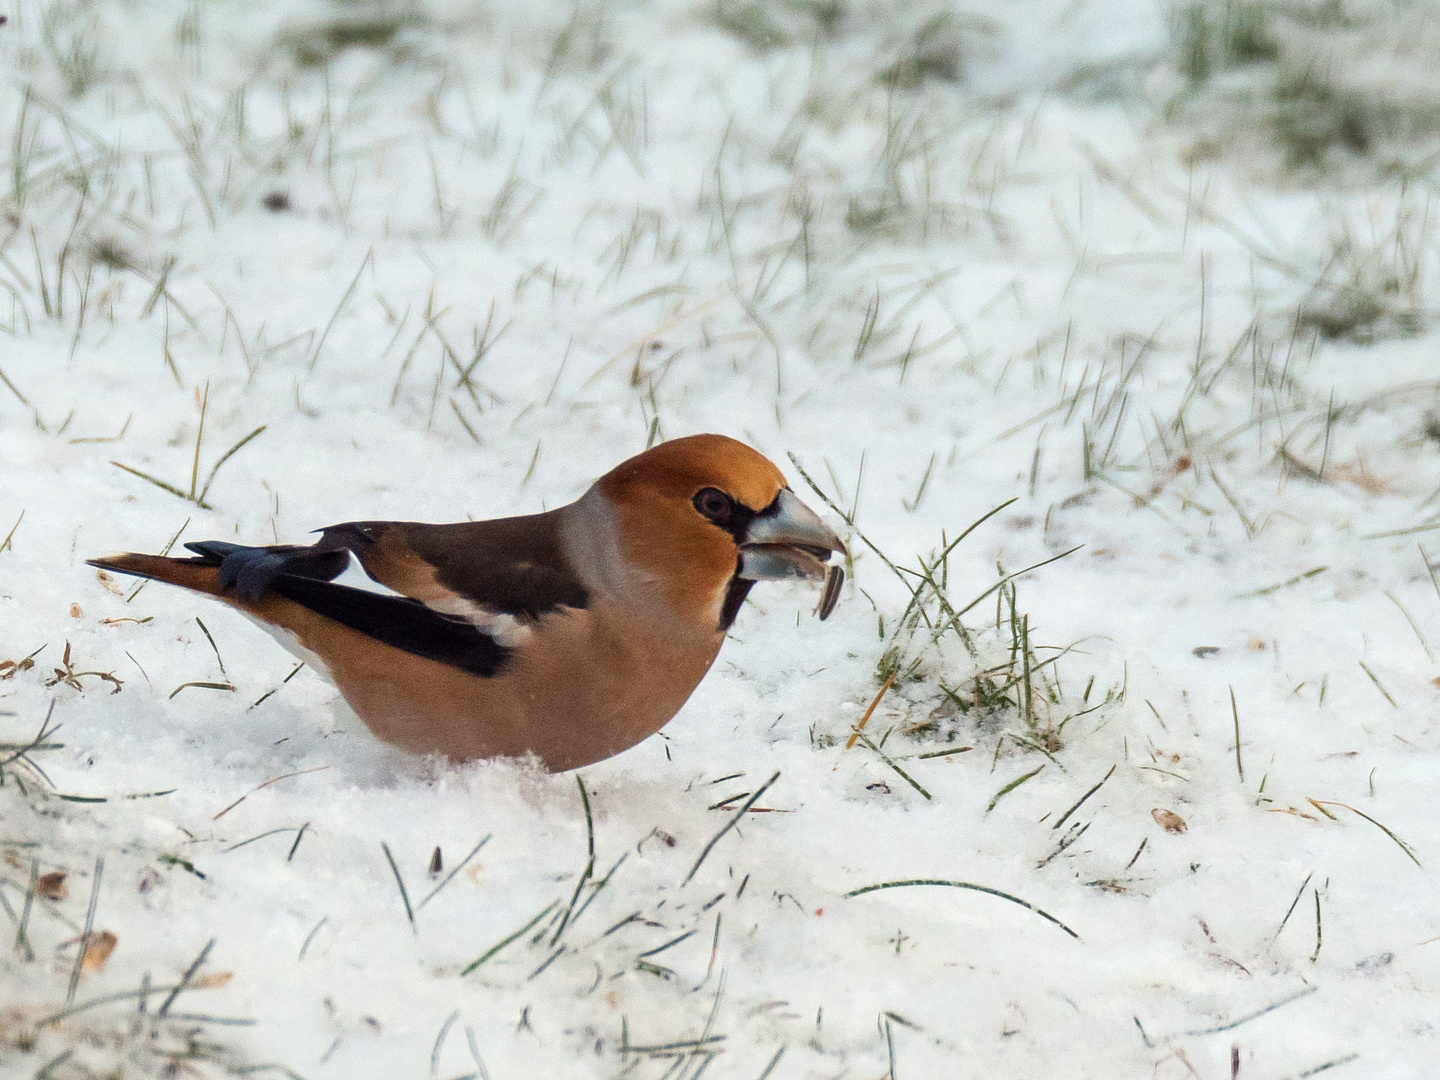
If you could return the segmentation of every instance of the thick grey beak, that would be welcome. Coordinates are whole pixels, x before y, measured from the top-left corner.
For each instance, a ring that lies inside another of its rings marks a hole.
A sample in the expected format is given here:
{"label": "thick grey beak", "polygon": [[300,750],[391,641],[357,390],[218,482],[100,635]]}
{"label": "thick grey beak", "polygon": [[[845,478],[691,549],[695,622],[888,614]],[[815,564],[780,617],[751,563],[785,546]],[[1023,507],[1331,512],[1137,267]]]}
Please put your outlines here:
{"label": "thick grey beak", "polygon": [[838,536],[808,507],[787,488],[780,493],[773,507],[755,518],[747,529],[741,545],[740,577],[751,580],[797,579],[824,580],[829,572],[828,559],[832,553],[845,554],[846,550]]}

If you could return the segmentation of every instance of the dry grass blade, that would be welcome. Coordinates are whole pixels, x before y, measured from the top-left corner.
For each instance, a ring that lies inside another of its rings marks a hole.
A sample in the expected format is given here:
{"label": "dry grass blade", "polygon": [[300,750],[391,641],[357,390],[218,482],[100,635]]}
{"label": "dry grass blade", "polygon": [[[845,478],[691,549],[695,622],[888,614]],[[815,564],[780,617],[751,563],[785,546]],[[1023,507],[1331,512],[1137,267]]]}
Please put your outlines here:
{"label": "dry grass blade", "polygon": [[845,746],[847,750],[852,748],[864,729],[880,702],[891,687],[898,673],[898,670],[892,672],[886,679],[861,718],[855,726]]}
{"label": "dry grass blade", "polygon": [[113,672],[89,671],[77,671],[72,660],[70,643],[67,639],[60,666],[53,667],[54,676],[44,682],[47,687],[63,683],[78,691],[83,689],[82,678],[87,677],[94,677],[112,685],[112,693],[119,693],[123,687],[123,681],[114,676]]}
{"label": "dry grass blade", "polygon": [[1243,765],[1241,751],[1241,743],[1240,724],[1238,716],[1238,708],[1234,691],[1232,685],[1229,689],[1232,710],[1235,742],[1234,746],[1235,758],[1239,779],[1243,784],[1244,780]]}
{"label": "dry grass blade", "polygon": [[242,438],[221,456],[212,467],[198,495],[194,500],[199,506],[206,507],[205,498],[220,468],[236,453],[266,430],[268,425],[261,425]]}
{"label": "dry grass blade", "polygon": [[203,948],[181,978],[180,982],[173,987],[157,1012],[157,1016],[163,1018],[167,1016],[171,1007],[182,992],[189,986],[195,975],[208,957],[218,939],[212,937]]}
{"label": "dry grass blade", "polygon": [[191,681],[180,684],[169,694],[169,699],[173,699],[183,690],[187,688],[200,688],[234,692],[238,689],[234,684],[209,681]]}
{"label": "dry grass blade", "polygon": [[593,885],[589,894],[574,913],[570,920],[572,925],[580,919],[599,893],[607,887],[616,871],[625,861],[628,856],[629,851],[622,853],[604,877]]}
{"label": "dry grass blade", "polygon": [[492,834],[487,834],[470,852],[467,856],[456,865],[445,878],[436,885],[416,906],[415,911],[422,910],[430,900],[449,884],[458,873],[472,860],[491,838]]}
{"label": "dry grass blade", "polygon": [[0,380],[23,405],[30,407],[30,402],[1,369],[0,371]]}
{"label": "dry grass blade", "polygon": [[0,752],[8,752],[6,757],[0,760],[0,784],[4,779],[5,767],[20,763],[30,768],[48,784],[50,779],[30,755],[37,750],[62,749],[64,745],[49,740],[61,725],[49,726],[57,702],[52,698],[39,730],[30,742],[22,744],[0,744]]}
{"label": "dry grass blade", "polygon": [[286,860],[287,863],[291,862],[303,838],[311,823],[307,821],[300,826],[296,832],[296,837],[287,853]]}
{"label": "dry grass blade", "polygon": [[37,890],[39,875],[39,860],[32,859],[31,872],[21,915],[17,922],[17,930],[14,942],[14,950],[22,955],[26,962],[34,961],[34,953],[27,936],[28,924]]}
{"label": "dry grass blade", "polygon": [[407,918],[413,934],[419,933],[415,921],[414,913],[403,878],[399,870],[392,853],[386,842],[382,841],[381,845],[398,887]]}
{"label": "dry grass blade", "polygon": [[802,478],[815,493],[830,509],[836,513],[855,531],[855,535],[898,577],[904,580],[902,572],[892,561],[855,526],[854,515],[841,509],[814,481],[794,454],[790,453],[789,458]]}
{"label": "dry grass blade", "polygon": [[[191,518],[187,517],[182,524],[163,547],[159,553],[161,557],[167,556],[190,523]],[[149,582],[149,578],[141,580],[125,598],[125,602],[129,604]],[[111,464],[120,464],[112,461]],[[119,467],[128,468],[123,466]]]}
{"label": "dry grass blade", "polygon": [[1384,594],[1400,612],[1405,619],[1421,645],[1429,661],[1433,664],[1435,660],[1435,655],[1420,627],[1404,605],[1391,591],[1385,589]]}
{"label": "dry grass blade", "polygon": [[1305,1080],[1318,1074],[1343,1065],[1348,1064],[1358,1059],[1360,1054],[1353,1052],[1324,1062],[1319,1065],[1310,1067],[1296,1074],[1297,1080]]}
{"label": "dry grass blade", "polygon": [[274,687],[267,691],[247,708],[247,712],[257,707],[280,690],[283,686],[296,676],[305,665],[305,661],[298,661],[293,665],[291,670],[278,686]]}
{"label": "dry grass blade", "polygon": [[84,930],[80,938],[75,962],[71,971],[65,1002],[67,1008],[72,1005],[84,964],[86,951],[91,939],[103,870],[103,857],[97,857],[92,878],[92,888]]}
{"label": "dry grass blade", "polygon": [[106,1004],[137,999],[143,1000],[156,994],[172,992],[181,988],[179,984],[165,986],[143,986],[141,990],[126,991],[105,995],[64,1009],[41,1019],[34,1024],[37,1029],[47,1027],[72,1016]]}
{"label": "dry grass blade", "polygon": [[778,1065],[786,1050],[786,1046],[782,1044],[773,1056],[757,1078],[757,1080],[768,1080],[774,1070]]}
{"label": "dry grass blade", "polygon": [[997,791],[988,804],[986,810],[987,814],[993,810],[1000,800],[1036,775],[1046,767],[1046,762],[1010,782]]}
{"label": "dry grass blade", "polygon": [[915,756],[913,760],[926,760],[936,758],[947,757],[971,751],[975,748],[969,744],[964,746],[955,747],[923,753]]}
{"label": "dry grass blade", "polygon": [[1324,573],[1328,570],[1328,566],[1317,566],[1285,581],[1255,590],[1236,594],[1232,599],[1238,599],[1260,597],[1269,595],[1295,585]]}
{"label": "dry grass blade", "polygon": [[881,890],[900,887],[935,886],[957,888],[979,892],[997,897],[1016,904],[1033,912],[1057,926],[1073,938],[1080,940],[1079,935],[1060,920],[1025,900],[999,890],[968,882],[939,879],[908,879],[865,886],[846,893],[844,898],[850,898]]}
{"label": "dry grass blade", "polygon": [[1346,803],[1329,800],[1318,800],[1311,798],[1306,798],[1311,804],[1333,819],[1332,815],[1322,809],[1326,806],[1337,806],[1348,810],[1365,819],[1385,833],[1406,855],[1418,867],[1422,867],[1411,846],[1396,835],[1393,831],[1377,820],[1360,810]]}
{"label": "dry grass blade", "polygon": [[0,553],[12,549],[12,544],[13,538],[20,525],[23,521],[26,511],[22,509],[21,513],[14,524],[0,544]]}
{"label": "dry grass blade", "polygon": [[1238,499],[1229,489],[1220,478],[1213,466],[1209,468],[1210,477],[1239,518],[1246,533],[1247,539],[1254,539],[1257,533],[1257,526],[1246,513]]}
{"label": "dry grass blade", "polygon": [[690,882],[713,848],[744,816],[766,791],[780,777],[780,771],[776,770],[767,781],[756,790],[722,828],[706,845],[682,882],[682,887]]}
{"label": "dry grass blade", "polygon": [[349,285],[338,302],[324,330],[317,341],[307,367],[308,371],[313,373],[319,358],[321,350],[343,309],[356,289],[361,276],[366,266],[372,263],[374,252],[372,247],[362,261]]}
{"label": "dry grass blade", "polygon": [[1360,539],[1370,540],[1391,538],[1440,529],[1440,521],[1432,519],[1418,525],[1406,528],[1375,533],[1361,534]]}
{"label": "dry grass blade", "polygon": [[636,959],[641,959],[656,955],[665,951],[691,937],[698,931],[691,929],[657,946],[638,954]]}
{"label": "dry grass blade", "polygon": [[1392,696],[1365,662],[1361,660],[1359,665],[1376,688],[1385,698],[1392,707],[1398,709],[1398,704]]}
{"label": "dry grass blade", "polygon": [[1064,823],[1093,795],[1104,785],[1113,774],[1117,766],[1112,765],[1103,778],[1083,794],[1080,799],[1068,809],[1064,815],[1052,826],[1052,830],[1059,830]]}
{"label": "dry grass blade", "polygon": [[217,645],[212,634],[202,620],[198,616],[194,619],[209,643],[216,657],[222,676],[228,677],[224,664]]}
{"label": "dry grass blade", "polygon": [[928,801],[932,799],[931,794],[892,759],[887,755],[867,736],[856,729],[855,735],[888,766]]}
{"label": "dry grass blade", "polygon": [[1417,543],[1417,549],[1421,555],[1423,563],[1427,571],[1430,580],[1438,598],[1440,598],[1440,579],[1437,579],[1435,565],[1430,560],[1422,545]]}
{"label": "dry grass blade", "polygon": [[[271,836],[290,833],[303,833],[306,826],[299,827],[283,827],[266,831],[231,845],[220,850],[220,854],[229,853]],[[298,845],[298,835],[295,843]]]}
{"label": "dry grass blade", "polygon": [[[110,464],[142,479],[167,492],[187,501],[192,501],[190,496],[184,491],[150,474],[117,461],[111,460]],[[205,509],[214,509],[201,502],[196,504]]]}
{"label": "dry grass blade", "polygon": [[1310,985],[1266,1006],[1227,1023],[1209,1028],[1187,1031],[1183,1034],[1188,1037],[1204,1036],[1229,1031],[1293,1002],[1313,994],[1320,989],[1318,985]]}
{"label": "dry grass blade", "polygon": [[528,922],[518,929],[498,942],[460,972],[461,977],[467,976],[484,964],[505,948],[537,925],[541,920],[558,906],[560,901],[556,900],[549,903]]}
{"label": "dry grass blade", "polygon": [[1284,917],[1272,938],[1272,942],[1276,940],[1285,927],[1313,877],[1312,870],[1303,881]]}
{"label": "dry grass blade", "polygon": [[582,776],[577,772],[576,779],[584,810],[587,830],[587,861],[577,883],[569,903],[550,942],[552,948],[556,946],[571,920],[584,887],[592,879],[595,865],[595,849],[593,815],[588,794]]}
{"label": "dry grass blade", "polygon": [[[200,455],[208,410],[208,401],[210,390],[210,383],[207,378],[200,407],[200,413],[192,461],[192,470],[187,498],[196,502],[196,492],[198,477]],[[203,503],[203,496],[199,501]]]}
{"label": "dry grass blade", "polygon": [[332,767],[329,764],[302,770],[295,771],[271,778],[252,789],[215,814],[212,820],[218,820],[248,798],[248,796],[286,779],[327,770]]}

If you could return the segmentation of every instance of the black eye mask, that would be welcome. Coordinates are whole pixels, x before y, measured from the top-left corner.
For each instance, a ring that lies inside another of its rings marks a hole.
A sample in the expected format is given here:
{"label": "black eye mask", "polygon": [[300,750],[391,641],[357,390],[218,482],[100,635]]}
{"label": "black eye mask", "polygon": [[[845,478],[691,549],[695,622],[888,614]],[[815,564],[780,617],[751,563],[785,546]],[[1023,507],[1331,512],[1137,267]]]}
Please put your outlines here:
{"label": "black eye mask", "polygon": [[692,503],[702,516],[727,532],[738,545],[744,542],[746,532],[755,518],[778,509],[778,498],[765,510],[758,513],[741,504],[719,489],[712,487],[701,488],[692,499]]}

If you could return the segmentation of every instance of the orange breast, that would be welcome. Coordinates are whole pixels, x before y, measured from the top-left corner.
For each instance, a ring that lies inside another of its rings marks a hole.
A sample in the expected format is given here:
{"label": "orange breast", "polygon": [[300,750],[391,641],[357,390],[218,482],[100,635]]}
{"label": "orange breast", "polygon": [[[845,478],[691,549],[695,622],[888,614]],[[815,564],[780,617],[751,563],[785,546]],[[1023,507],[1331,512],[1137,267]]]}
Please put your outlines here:
{"label": "orange breast", "polygon": [[294,633],[300,645],[317,655],[348,704],[378,738],[415,753],[438,753],[455,760],[535,754],[549,770],[573,769],[612,756],[658,731],[681,707],[712,664],[724,637],[717,633],[705,648],[680,648],[653,635],[643,624],[603,602],[589,609],[546,616],[501,675],[484,679],[441,663],[397,650],[282,598],[269,597],[245,607],[251,614]]}

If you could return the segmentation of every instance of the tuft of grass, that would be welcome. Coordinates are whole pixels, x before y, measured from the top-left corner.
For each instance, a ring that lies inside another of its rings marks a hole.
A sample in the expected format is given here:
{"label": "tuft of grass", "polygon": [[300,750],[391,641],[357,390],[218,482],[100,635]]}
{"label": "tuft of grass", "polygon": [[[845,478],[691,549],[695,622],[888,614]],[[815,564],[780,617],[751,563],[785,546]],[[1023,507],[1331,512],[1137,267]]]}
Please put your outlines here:
{"label": "tuft of grass", "polygon": [[1244,64],[1275,60],[1280,56],[1279,44],[1272,31],[1269,9],[1265,3],[1245,2],[1227,2],[1225,8],[1225,20],[1222,31],[1222,40],[1229,63]]}
{"label": "tuft of grass", "polygon": [[[300,1074],[279,1063],[259,1063],[247,1058],[239,1048],[227,1044],[219,1032],[225,1028],[254,1026],[254,1019],[171,1011],[178,993],[204,990],[221,982],[195,978],[196,970],[214,944],[213,940],[179,983],[154,985],[146,975],[138,989],[115,992],[76,1002],[39,1020],[22,1037],[7,1045],[11,1062],[27,1066],[25,1074],[46,1080],[104,1076],[169,1077],[180,1075],[274,1075],[296,1077]],[[159,1010],[146,1007],[162,994],[166,997]],[[104,941],[104,931],[93,936]]]}
{"label": "tuft of grass", "polygon": [[[874,552],[910,593],[910,601],[896,619],[877,614],[880,640],[885,643],[875,671],[882,688],[852,731],[846,748],[860,740],[928,799],[928,792],[894,763],[899,756],[882,752],[891,734],[943,747],[917,756],[925,759],[958,752],[958,743],[973,738],[973,727],[998,731],[996,756],[1008,737],[1016,747],[1037,752],[1054,761],[1069,723],[1124,699],[1124,684],[1110,688],[1101,700],[1090,702],[1093,678],[1079,701],[1069,699],[1060,680],[1058,662],[1073,649],[1039,645],[1032,640],[1029,616],[1018,610],[1017,578],[1074,553],[1076,547],[1011,573],[999,568],[999,579],[964,606],[953,602],[949,594],[949,559],[959,544],[981,525],[1013,503],[1013,498],[987,512],[950,541],[943,536],[941,550],[918,560],[918,568],[897,565],[856,528],[853,535]],[[862,731],[882,697],[890,688],[903,689],[910,705],[924,708],[925,716],[870,740]],[[854,528],[854,510],[844,511],[791,455],[799,475],[828,507]],[[967,627],[962,618],[992,595],[996,600],[994,624],[987,627]],[[834,739],[812,738],[814,745],[833,746]]]}
{"label": "tuft of grass", "polygon": [[[1009,233],[1003,217],[991,208],[979,208],[966,201],[939,198],[940,194],[954,190],[935,172],[959,133],[956,121],[928,107],[922,97],[901,93],[899,87],[888,88],[883,132],[875,149],[871,178],[864,188],[849,197],[844,217],[846,226],[855,236],[869,240],[905,239],[922,244],[938,238],[953,238],[973,230],[977,223],[987,224],[999,239]],[[903,317],[923,295],[944,282],[948,273],[925,280],[916,296],[892,317],[892,321]]]}
{"label": "tuft of grass", "polygon": [[764,52],[788,46],[792,40],[790,33],[773,15],[768,5],[757,0],[742,0],[738,2],[717,0],[714,12],[714,20],[719,27],[757,51]]}
{"label": "tuft of grass", "polygon": [[959,83],[964,77],[967,48],[960,20],[951,12],[941,12],[927,19],[911,36],[895,58],[879,72],[877,79],[882,85],[905,90],[916,89],[928,81]]}
{"label": "tuft of grass", "polygon": [[278,34],[276,45],[302,67],[322,67],[347,49],[357,48],[396,53],[402,33],[424,26],[425,20],[419,11],[407,6],[379,3],[346,3],[333,5],[325,17],[314,22],[288,26]]}
{"label": "tuft of grass", "polygon": [[1366,154],[1375,143],[1377,130],[1382,121],[1382,102],[1359,92],[1341,88],[1323,73],[1312,67],[1282,68],[1277,74],[1273,90],[1275,110],[1273,124],[1275,135],[1289,165],[1321,167],[1332,150],[1345,150],[1358,155]]}
{"label": "tuft of grass", "polygon": [[1250,162],[1275,152],[1277,166],[1299,172],[1304,180],[1318,180],[1335,169],[1414,178],[1428,173],[1440,130],[1440,105],[1432,91],[1387,77],[1373,78],[1357,49],[1362,23],[1372,47],[1387,44],[1400,56],[1425,25],[1418,10],[1414,19],[1368,13],[1351,17],[1340,3],[1292,4],[1277,0],[1178,0],[1171,13],[1171,54],[1174,71],[1185,88],[1166,102],[1165,113],[1171,119],[1181,118],[1195,131],[1194,160],[1202,160],[1229,146]]}
{"label": "tuft of grass", "polygon": [[138,264],[137,259],[120,241],[112,237],[99,237],[91,241],[89,254],[92,260],[112,271],[121,271],[137,269]]}
{"label": "tuft of grass", "polygon": [[556,33],[550,44],[544,68],[544,78],[547,84],[557,75],[563,72],[592,72],[601,68],[615,52],[605,3],[585,3],[581,0],[575,0],[569,17]]}
{"label": "tuft of grass", "polygon": [[1204,84],[1214,75],[1227,69],[1276,60],[1280,57],[1280,44],[1273,31],[1271,9],[1267,3],[1242,0],[1224,0],[1223,4],[1197,0],[1180,6],[1172,13],[1172,46],[1175,52],[1177,68],[1193,88]]}
{"label": "tuft of grass", "polygon": [[1327,340],[1344,340],[1367,345],[1386,338],[1417,336],[1428,322],[1424,294],[1426,263],[1434,232],[1428,200],[1417,206],[1404,190],[1391,219],[1388,213],[1378,229],[1372,220],[1363,228],[1342,217],[1332,222],[1327,251],[1318,275],[1295,311],[1295,331],[1310,331]]}
{"label": "tuft of grass", "polygon": [[845,6],[841,0],[715,0],[711,16],[715,24],[756,51],[762,53],[784,48],[796,43],[834,37],[839,31],[845,16]]}
{"label": "tuft of grass", "polygon": [[80,99],[101,79],[100,42],[102,32],[89,10],[89,3],[51,3],[42,16],[41,35],[44,46],[69,98]]}

